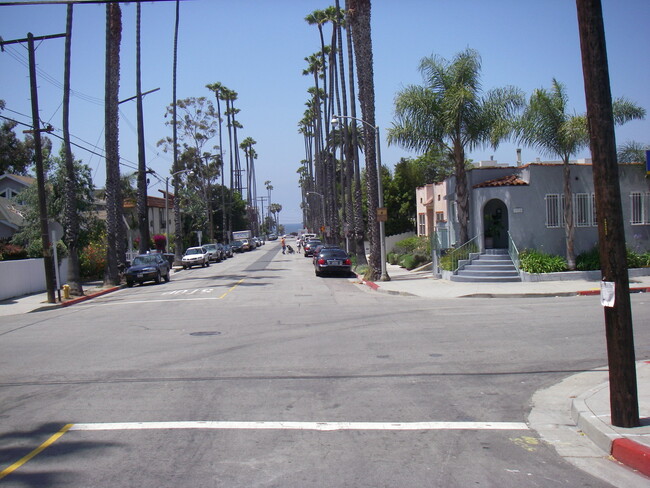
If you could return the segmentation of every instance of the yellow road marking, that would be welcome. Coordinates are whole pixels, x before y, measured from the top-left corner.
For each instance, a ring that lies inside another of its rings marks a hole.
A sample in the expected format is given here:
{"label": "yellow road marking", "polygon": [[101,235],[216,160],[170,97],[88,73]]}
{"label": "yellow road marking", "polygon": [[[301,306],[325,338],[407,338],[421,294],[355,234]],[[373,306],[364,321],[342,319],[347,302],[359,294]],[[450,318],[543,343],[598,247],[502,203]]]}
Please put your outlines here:
{"label": "yellow road marking", "polygon": [[243,278],[240,280],[234,285],[219,297],[219,299],[221,299],[223,298],[233,290],[240,284],[244,281],[244,278]]}
{"label": "yellow road marking", "polygon": [[26,463],[44,450],[51,445],[68,431],[75,424],[66,424],[60,431],[53,435],[36,449],[13,464],[0,472],[0,479],[2,479],[25,464]]}

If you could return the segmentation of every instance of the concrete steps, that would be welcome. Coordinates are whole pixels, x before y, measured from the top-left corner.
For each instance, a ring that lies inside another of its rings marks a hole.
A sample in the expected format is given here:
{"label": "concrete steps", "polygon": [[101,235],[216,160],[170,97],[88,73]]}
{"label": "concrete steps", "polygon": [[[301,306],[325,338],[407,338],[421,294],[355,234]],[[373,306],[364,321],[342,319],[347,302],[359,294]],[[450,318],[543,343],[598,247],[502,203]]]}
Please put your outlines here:
{"label": "concrete steps", "polygon": [[517,270],[508,254],[507,250],[503,249],[490,249],[486,253],[478,255],[473,255],[471,259],[461,264],[457,273],[451,276],[451,281],[462,282],[482,282],[486,283],[513,282],[520,282],[521,279]]}

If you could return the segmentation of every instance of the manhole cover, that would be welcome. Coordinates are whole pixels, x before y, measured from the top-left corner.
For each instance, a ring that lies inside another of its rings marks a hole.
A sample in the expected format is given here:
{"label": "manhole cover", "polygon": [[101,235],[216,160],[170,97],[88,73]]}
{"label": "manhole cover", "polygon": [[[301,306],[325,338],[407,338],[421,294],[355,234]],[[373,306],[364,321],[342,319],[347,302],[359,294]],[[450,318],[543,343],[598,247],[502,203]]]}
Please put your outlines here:
{"label": "manhole cover", "polygon": [[191,336],[216,336],[221,334],[221,332],[215,331],[202,331],[198,332],[190,333]]}

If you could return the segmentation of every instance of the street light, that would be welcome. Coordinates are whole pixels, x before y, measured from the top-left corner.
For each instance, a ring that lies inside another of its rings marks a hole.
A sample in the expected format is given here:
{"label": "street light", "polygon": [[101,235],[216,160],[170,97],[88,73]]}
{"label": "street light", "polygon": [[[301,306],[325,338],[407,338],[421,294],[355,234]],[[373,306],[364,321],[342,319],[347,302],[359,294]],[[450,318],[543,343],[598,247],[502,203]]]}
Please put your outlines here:
{"label": "street light", "polygon": [[[333,115],[331,122],[331,124],[335,129],[342,118],[355,120],[364,124],[375,132],[375,141],[377,160],[378,197],[378,207],[383,209],[383,187],[381,175],[381,164],[380,137],[379,126],[374,126],[362,119],[350,116],[342,115]],[[381,268],[381,281],[390,281],[390,278],[387,272],[386,265],[385,225],[385,221],[380,219],[379,221],[380,229],[380,246]]]}
{"label": "street light", "polygon": [[166,189],[165,192],[165,232],[166,244],[169,245],[168,238],[168,228],[169,224],[168,213],[168,198],[169,190],[168,192],[169,183],[169,179],[172,178],[178,174],[185,173],[189,175],[194,174],[193,170],[183,169],[185,170],[180,170],[173,173],[169,176],[165,178]]}
{"label": "street light", "polygon": [[326,226],[325,225],[325,202],[324,195],[318,192],[310,191],[309,190],[306,194],[308,195],[313,194],[318,195],[321,199],[321,207],[322,227]]}

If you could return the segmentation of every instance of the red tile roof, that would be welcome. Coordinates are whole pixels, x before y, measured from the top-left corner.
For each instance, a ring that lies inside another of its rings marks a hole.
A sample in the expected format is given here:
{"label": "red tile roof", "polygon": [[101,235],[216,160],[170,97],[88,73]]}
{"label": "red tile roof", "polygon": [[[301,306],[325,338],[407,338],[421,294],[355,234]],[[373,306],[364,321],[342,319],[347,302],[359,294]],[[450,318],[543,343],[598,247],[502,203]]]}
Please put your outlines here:
{"label": "red tile roof", "polygon": [[473,188],[498,187],[509,186],[526,186],[529,184],[523,180],[517,175],[509,175],[503,177],[491,180],[486,181],[473,186]]}

